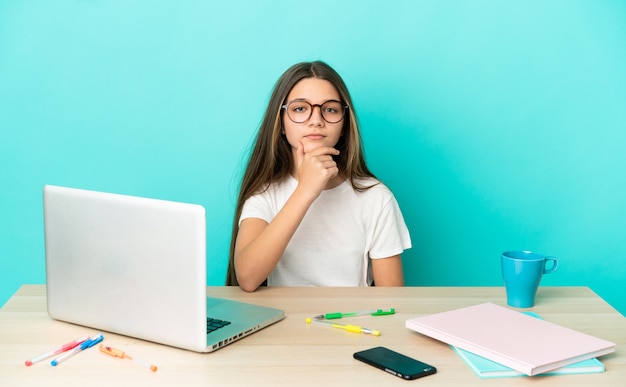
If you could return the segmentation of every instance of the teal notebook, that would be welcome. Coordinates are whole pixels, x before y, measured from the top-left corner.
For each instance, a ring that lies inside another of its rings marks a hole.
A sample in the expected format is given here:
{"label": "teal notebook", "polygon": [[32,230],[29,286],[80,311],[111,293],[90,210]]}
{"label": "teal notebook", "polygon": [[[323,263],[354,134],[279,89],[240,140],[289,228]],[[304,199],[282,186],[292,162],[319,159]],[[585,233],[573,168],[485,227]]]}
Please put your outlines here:
{"label": "teal notebook", "polygon": [[[522,376],[526,375],[500,364],[456,347],[451,346],[464,361],[472,370],[475,374],[481,378],[498,378]],[[598,373],[605,372],[604,364],[595,358],[572,364],[536,376],[567,374]]]}
{"label": "teal notebook", "polygon": [[[522,376],[528,376],[505,366],[482,357],[475,354],[451,345],[452,348],[471,369],[475,374],[481,378],[498,378]],[[586,360],[572,364],[541,374],[542,375],[576,374],[589,373],[601,373],[605,371],[604,364],[595,358]],[[536,318],[540,318],[536,313],[532,312],[523,312]]]}

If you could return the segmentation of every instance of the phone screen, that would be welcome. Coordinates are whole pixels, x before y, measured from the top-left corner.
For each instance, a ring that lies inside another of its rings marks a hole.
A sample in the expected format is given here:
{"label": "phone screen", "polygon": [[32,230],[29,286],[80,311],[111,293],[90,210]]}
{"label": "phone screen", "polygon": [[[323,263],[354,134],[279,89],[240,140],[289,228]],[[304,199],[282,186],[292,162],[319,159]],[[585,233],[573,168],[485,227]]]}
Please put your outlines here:
{"label": "phone screen", "polygon": [[370,349],[354,353],[354,358],[392,374],[401,378],[410,380],[436,373],[436,368],[432,366],[389,349],[384,347],[376,347]]}

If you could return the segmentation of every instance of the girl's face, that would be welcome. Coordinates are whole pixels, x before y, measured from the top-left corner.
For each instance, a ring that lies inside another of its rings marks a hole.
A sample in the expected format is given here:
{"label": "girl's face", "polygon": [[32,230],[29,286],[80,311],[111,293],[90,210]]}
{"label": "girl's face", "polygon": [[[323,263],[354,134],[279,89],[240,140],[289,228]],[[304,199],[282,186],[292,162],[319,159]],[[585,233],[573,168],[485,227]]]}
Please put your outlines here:
{"label": "girl's face", "polygon": [[[341,99],[339,93],[329,81],[316,78],[305,78],[297,83],[288,94],[286,102],[287,107],[283,113],[284,133],[290,145],[295,150],[299,141],[303,144],[305,154],[316,148],[322,146],[334,147],[338,142],[342,134],[342,129],[344,121],[342,103],[338,103]],[[332,123],[327,121],[336,121],[340,121]],[[338,107],[342,111],[337,111]],[[309,118],[307,113],[311,113]],[[322,108],[324,111],[322,116]]]}

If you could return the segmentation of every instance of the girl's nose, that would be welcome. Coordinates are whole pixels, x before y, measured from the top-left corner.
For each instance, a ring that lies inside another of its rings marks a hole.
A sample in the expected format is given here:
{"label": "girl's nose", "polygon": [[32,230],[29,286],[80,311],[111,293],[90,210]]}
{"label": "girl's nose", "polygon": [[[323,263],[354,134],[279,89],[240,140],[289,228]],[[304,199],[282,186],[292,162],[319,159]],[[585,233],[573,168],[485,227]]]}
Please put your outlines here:
{"label": "girl's nose", "polygon": [[313,105],[311,109],[311,115],[309,119],[309,125],[319,126],[323,126],[324,121],[321,110],[323,108],[319,105]]}

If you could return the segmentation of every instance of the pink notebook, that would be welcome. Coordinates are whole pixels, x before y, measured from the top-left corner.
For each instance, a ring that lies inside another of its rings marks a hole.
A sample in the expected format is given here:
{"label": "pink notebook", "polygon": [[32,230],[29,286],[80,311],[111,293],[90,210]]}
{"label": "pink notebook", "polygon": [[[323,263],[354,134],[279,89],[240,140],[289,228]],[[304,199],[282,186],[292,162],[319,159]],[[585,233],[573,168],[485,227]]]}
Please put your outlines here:
{"label": "pink notebook", "polygon": [[614,352],[616,344],[503,307],[490,303],[478,305],[406,320],[406,327],[410,329],[509,367],[519,372],[529,375],[540,374],[570,364],[609,353]]}

